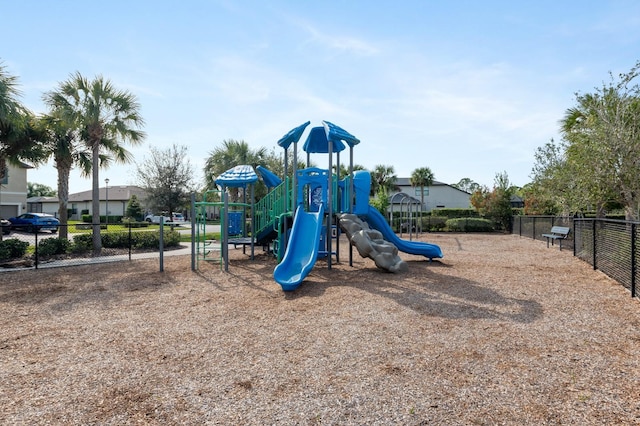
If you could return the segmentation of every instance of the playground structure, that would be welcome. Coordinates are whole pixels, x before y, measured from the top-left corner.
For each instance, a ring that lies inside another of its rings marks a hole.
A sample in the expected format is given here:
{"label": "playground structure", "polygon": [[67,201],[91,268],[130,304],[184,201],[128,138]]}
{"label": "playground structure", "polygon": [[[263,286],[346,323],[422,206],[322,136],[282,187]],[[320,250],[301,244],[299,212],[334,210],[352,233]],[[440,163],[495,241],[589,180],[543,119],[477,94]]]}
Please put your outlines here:
{"label": "playground structure", "polygon": [[[272,275],[285,291],[295,290],[310,272],[319,258],[324,258],[330,270],[334,258],[339,263],[339,234],[343,226],[351,244],[350,249],[355,246],[363,257],[371,257],[379,267],[392,272],[405,269],[397,256],[397,251],[424,256],[430,260],[443,257],[441,249],[433,244],[402,240],[394,232],[383,215],[369,204],[371,178],[368,171],[353,171],[353,149],[361,141],[345,130],[327,121],[323,121],[321,126],[311,128],[303,147],[307,155],[307,164],[311,163],[311,154],[326,154],[328,158],[328,169],[313,167],[298,170],[298,144],[310,121],[290,130],[277,144],[284,149],[284,175],[282,179],[260,165],[254,171],[251,166],[241,165],[229,170],[215,180],[220,190],[216,195],[217,201],[207,201],[205,196],[202,202],[193,202],[192,210],[196,219],[192,248],[192,268],[200,260],[216,260],[228,271],[228,248],[229,244],[250,246],[252,259],[255,245],[267,247],[279,261]],[[212,206],[218,207],[221,214],[221,239],[219,248],[212,247],[214,243],[203,238],[206,221],[205,209]],[[349,175],[341,179],[333,172],[335,155],[335,170],[340,170],[340,153],[349,147]],[[258,173],[270,191],[258,203],[253,201],[253,185],[258,179]],[[229,191],[242,189],[243,202],[229,202]],[[288,152],[293,144],[293,165],[289,173]],[[240,216],[241,222],[239,226],[231,221]],[[349,250],[349,264],[352,265],[352,250]],[[218,257],[207,257],[214,252],[218,253]],[[250,203],[246,199],[248,191]],[[348,221],[340,222],[340,217]]]}
{"label": "playground structure", "polygon": [[[395,220],[395,229],[397,229],[401,238],[405,229],[408,233],[410,242],[413,238],[413,233],[422,233],[422,203],[417,199],[403,192],[395,193],[390,199],[389,222],[387,222],[393,226]],[[397,201],[395,200],[399,200],[400,208],[399,214],[395,216],[394,207]],[[416,207],[414,212],[414,206]]]}

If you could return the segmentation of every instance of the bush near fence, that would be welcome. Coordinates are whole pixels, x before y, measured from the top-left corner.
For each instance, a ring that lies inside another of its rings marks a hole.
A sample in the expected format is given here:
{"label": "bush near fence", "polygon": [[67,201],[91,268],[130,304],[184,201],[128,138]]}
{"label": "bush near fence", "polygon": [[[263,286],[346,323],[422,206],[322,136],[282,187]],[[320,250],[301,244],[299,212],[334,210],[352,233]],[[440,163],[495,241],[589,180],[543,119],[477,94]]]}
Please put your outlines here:
{"label": "bush near fence", "polygon": [[478,211],[474,208],[436,208],[431,211],[431,216],[438,216],[445,217],[449,219],[473,217],[479,217]]}
{"label": "bush near fence", "polygon": [[[37,268],[37,261],[60,257],[77,259],[78,263],[82,263],[83,257],[91,257],[93,249],[93,233],[70,234],[70,239],[62,239],[47,232],[32,234],[20,232],[15,232],[0,242],[0,262],[4,263],[14,261],[23,258],[35,259]],[[101,232],[102,256],[127,253],[131,254],[131,250],[144,251],[158,251],[160,243],[160,230],[142,230],[132,231],[128,229],[123,231]],[[170,248],[180,247],[180,233],[174,230],[164,230],[163,235],[163,247]],[[119,225],[116,229],[122,229]]]}
{"label": "bush near fence", "polygon": [[[100,219],[100,223],[108,223],[113,224],[122,222],[123,216],[121,215],[109,215],[107,221],[107,216],[103,215],[101,215],[99,221]],[[88,223],[92,223],[92,215],[88,214],[82,214],[81,217],[82,222]]]}
{"label": "bush near fence", "polygon": [[24,241],[21,241],[17,239],[5,239],[0,242],[0,261],[5,261],[13,259],[22,257],[26,254],[29,243]]}
{"label": "bush near fence", "polygon": [[456,218],[454,219],[450,219],[446,221],[446,227],[449,231],[458,232],[490,232],[494,230],[494,222],[487,219],[479,218]]}

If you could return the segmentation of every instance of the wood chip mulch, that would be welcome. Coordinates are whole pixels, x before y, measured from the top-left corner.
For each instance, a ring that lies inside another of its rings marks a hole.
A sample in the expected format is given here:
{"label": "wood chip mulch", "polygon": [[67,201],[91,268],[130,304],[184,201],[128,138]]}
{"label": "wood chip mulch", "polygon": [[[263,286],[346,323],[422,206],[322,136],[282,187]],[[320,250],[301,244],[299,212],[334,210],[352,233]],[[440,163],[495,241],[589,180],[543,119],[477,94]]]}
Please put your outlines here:
{"label": "wood chip mulch", "polygon": [[24,271],[0,271],[0,424],[301,425],[614,425],[640,424],[640,305],[625,288],[565,251],[529,239],[497,234],[425,234],[423,239],[441,245],[446,258],[431,263],[418,256],[400,254],[409,265],[408,273],[387,274],[353,251],[353,266],[349,265],[348,244],[342,240],[340,262],[330,268],[321,260],[298,290],[285,294],[271,277],[276,262],[261,251],[253,262],[239,250],[232,250],[229,274],[210,262],[199,262],[199,272],[191,272],[189,256],[165,257],[163,273],[158,271],[158,259]]}

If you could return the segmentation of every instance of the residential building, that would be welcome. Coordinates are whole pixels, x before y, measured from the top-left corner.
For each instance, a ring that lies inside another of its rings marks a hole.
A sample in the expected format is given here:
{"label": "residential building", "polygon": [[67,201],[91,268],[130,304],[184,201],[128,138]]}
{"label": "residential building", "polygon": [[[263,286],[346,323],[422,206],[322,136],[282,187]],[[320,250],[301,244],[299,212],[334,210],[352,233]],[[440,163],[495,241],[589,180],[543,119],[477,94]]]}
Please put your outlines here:
{"label": "residential building", "polygon": [[50,196],[37,196],[31,197],[26,199],[27,205],[27,211],[33,213],[44,213],[53,215],[58,217],[58,211],[59,207],[58,198]]}
{"label": "residential building", "polygon": [[[143,206],[146,195],[144,190],[137,186],[107,186],[99,188],[100,206],[100,215],[104,216],[108,210],[109,216],[125,216],[127,205],[132,195],[136,195]],[[70,211],[69,220],[81,220],[83,214],[91,214],[92,208],[92,190],[70,194],[67,206]],[[32,197],[26,200],[29,212],[39,212],[51,214],[58,217],[59,201],[57,197]]]}
{"label": "residential building", "polygon": [[7,171],[4,177],[0,177],[0,217],[4,218],[15,217],[25,212],[27,208],[27,170],[33,168],[32,166],[22,163],[15,165],[7,163]]}
{"label": "residential building", "polygon": [[[100,210],[99,214],[103,216],[107,214],[111,216],[125,216],[127,205],[132,196],[136,195],[141,204],[144,206],[146,196],[146,192],[141,188],[137,186],[125,186],[107,186],[99,188]],[[71,211],[69,219],[76,220],[80,220],[83,214],[92,214],[92,203],[93,195],[91,190],[80,192],[69,195],[68,206]]]}
{"label": "residential building", "polygon": [[[432,185],[424,188],[424,202],[423,211],[430,211],[437,208],[469,208],[471,205],[470,200],[471,194],[439,181],[433,181]],[[412,210],[419,210],[419,206],[421,202],[421,192],[422,188],[412,186],[409,178],[398,178],[396,181],[396,190],[389,195],[392,202],[394,211],[400,211],[401,205],[405,205],[404,210],[408,210],[408,204],[412,204]]]}

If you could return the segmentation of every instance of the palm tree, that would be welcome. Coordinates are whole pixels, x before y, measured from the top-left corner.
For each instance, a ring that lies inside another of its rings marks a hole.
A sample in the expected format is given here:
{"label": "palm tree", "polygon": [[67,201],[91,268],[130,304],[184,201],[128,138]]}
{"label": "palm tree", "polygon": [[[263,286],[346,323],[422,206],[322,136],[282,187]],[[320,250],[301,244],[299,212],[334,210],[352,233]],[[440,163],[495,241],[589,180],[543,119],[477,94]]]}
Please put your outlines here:
{"label": "palm tree", "polygon": [[383,188],[387,193],[391,192],[395,189],[396,185],[397,177],[393,166],[382,165],[380,164],[376,165],[371,173],[371,195],[375,196],[380,188]]}
{"label": "palm tree", "polygon": [[39,136],[33,125],[34,121],[34,115],[22,105],[18,99],[21,94],[17,87],[17,77],[10,75],[2,64],[0,64],[0,177],[5,175],[7,162],[16,164],[21,161],[39,162],[42,158],[41,146],[38,142]]}
{"label": "palm tree", "polygon": [[[100,202],[99,195],[99,167],[108,165],[111,160],[124,163],[131,161],[131,154],[121,145],[122,141],[135,145],[143,141],[145,134],[136,128],[143,126],[144,121],[139,111],[140,107],[135,96],[127,91],[116,89],[110,81],[98,76],[90,81],[77,72],[65,81],[55,90],[44,95],[47,103],[54,106],[60,118],[78,131],[79,139],[91,150],[92,192],[92,212],[93,246],[94,255],[99,255],[101,251],[100,218],[99,211]],[[101,157],[101,152],[109,155]]]}
{"label": "palm tree", "polygon": [[[267,149],[263,147],[253,151],[249,146],[247,142],[230,139],[228,140],[223,140],[222,145],[210,152],[208,157],[205,162],[204,172],[205,180],[205,188],[210,189],[215,188],[214,182],[217,177],[226,171],[238,165],[250,165],[255,167],[266,162],[268,155]],[[233,201],[237,201],[239,197],[239,191],[236,190],[232,192]]]}
{"label": "palm tree", "polygon": [[68,227],[63,225],[68,224],[68,205],[70,172],[74,166],[79,166],[83,178],[91,175],[92,158],[90,149],[78,140],[78,132],[62,119],[58,117],[59,113],[55,109],[55,105],[50,105],[52,112],[40,118],[39,123],[48,155],[52,156],[57,170],[57,191],[59,203],[58,217],[62,225],[60,229],[59,238],[63,239],[67,238]]}
{"label": "palm tree", "polygon": [[424,206],[424,188],[432,185],[434,179],[434,175],[430,168],[426,167],[422,167],[414,170],[411,175],[410,182],[412,186],[421,188],[421,206],[425,207]]}

